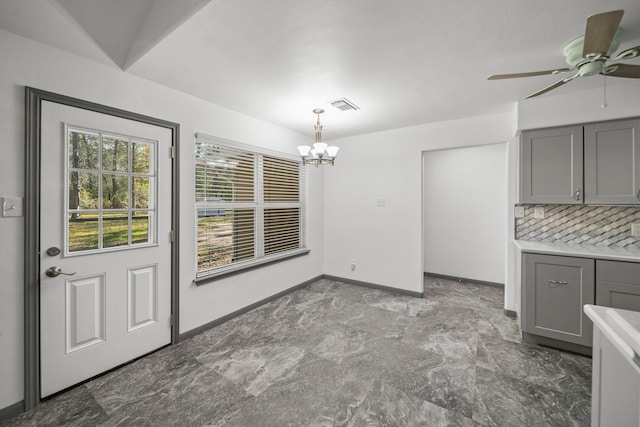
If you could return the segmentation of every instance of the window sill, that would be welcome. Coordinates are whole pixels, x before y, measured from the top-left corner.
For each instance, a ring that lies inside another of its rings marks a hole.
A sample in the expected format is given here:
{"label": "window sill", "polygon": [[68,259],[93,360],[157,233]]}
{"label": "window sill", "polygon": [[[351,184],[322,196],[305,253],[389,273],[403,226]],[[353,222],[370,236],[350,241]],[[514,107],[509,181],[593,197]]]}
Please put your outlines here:
{"label": "window sill", "polygon": [[226,267],[221,268],[214,271],[203,272],[197,276],[193,281],[197,287],[221,278],[247,272],[247,271],[262,267],[269,264],[272,264],[293,258],[306,255],[311,251],[307,247],[284,253],[262,258],[258,260],[252,260],[246,263],[242,264],[241,263]]}

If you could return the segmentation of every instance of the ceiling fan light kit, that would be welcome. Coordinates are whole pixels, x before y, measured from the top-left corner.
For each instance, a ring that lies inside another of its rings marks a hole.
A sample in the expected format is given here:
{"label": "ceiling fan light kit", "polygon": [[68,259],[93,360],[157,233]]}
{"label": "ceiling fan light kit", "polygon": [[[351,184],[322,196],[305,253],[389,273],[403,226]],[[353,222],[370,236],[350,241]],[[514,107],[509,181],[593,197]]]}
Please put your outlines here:
{"label": "ceiling fan light kit", "polygon": [[624,11],[618,10],[598,14],[588,17],[584,35],[577,38],[565,46],[563,51],[566,61],[570,68],[560,68],[551,70],[495,75],[490,76],[489,80],[505,79],[557,74],[572,71],[578,71],[573,75],[565,78],[526,97],[526,99],[541,95],[561,86],[578,77],[587,77],[599,74],[606,76],[629,78],[640,78],[640,65],[622,64],[617,63],[611,64],[607,63],[612,57],[614,61],[627,60],[637,57],[640,52],[640,45],[624,50],[614,55],[620,45],[620,40],[624,30],[619,27]]}

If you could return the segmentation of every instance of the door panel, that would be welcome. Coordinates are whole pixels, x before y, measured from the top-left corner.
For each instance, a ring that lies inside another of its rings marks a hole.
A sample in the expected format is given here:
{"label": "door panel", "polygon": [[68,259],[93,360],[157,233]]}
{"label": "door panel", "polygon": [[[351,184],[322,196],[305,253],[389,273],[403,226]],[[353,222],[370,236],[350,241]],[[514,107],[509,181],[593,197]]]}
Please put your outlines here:
{"label": "door panel", "polygon": [[157,287],[158,287],[156,270],[158,266],[154,265],[152,266],[139,267],[129,269],[128,276],[128,330],[131,331],[157,322]]}
{"label": "door panel", "polygon": [[104,274],[78,279],[66,280],[65,287],[66,316],[65,329],[67,340],[67,354],[105,341],[105,313],[106,307],[104,287]]}
{"label": "door panel", "polygon": [[[45,397],[170,343],[171,285],[171,191],[158,191],[171,188],[170,129],[50,102],[42,102],[41,142],[42,158],[41,172],[40,289],[41,397]],[[60,273],[45,273],[54,266]],[[52,251],[47,255],[48,248],[59,248],[59,253]]]}

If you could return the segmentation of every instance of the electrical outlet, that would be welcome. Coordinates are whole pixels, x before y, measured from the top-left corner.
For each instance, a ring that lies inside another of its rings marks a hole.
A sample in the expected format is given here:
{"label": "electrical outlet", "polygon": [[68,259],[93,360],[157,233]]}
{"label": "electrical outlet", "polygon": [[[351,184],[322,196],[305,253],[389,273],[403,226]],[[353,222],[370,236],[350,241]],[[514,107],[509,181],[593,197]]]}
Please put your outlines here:
{"label": "electrical outlet", "polygon": [[378,198],[377,201],[377,206],[380,207],[384,207],[385,205],[385,199],[383,198]]}
{"label": "electrical outlet", "polygon": [[539,219],[544,219],[545,217],[545,211],[544,207],[540,206],[538,206],[534,208],[534,218]]}
{"label": "electrical outlet", "polygon": [[635,236],[634,237],[640,236],[640,223],[632,223],[631,226],[631,236]]}
{"label": "electrical outlet", "polygon": [[351,271],[355,271],[356,267],[356,261],[357,260],[353,259],[351,261],[350,267]]}
{"label": "electrical outlet", "polygon": [[525,210],[524,206],[515,206],[514,211],[514,217],[517,218],[524,218],[525,214]]}

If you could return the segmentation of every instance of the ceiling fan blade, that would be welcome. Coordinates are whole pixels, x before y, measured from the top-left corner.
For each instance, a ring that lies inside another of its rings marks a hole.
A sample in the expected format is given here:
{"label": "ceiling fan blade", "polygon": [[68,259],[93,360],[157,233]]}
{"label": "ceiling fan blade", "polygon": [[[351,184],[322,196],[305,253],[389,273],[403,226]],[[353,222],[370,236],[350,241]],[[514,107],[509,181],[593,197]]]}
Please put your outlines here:
{"label": "ceiling fan blade", "polygon": [[583,49],[583,58],[588,59],[599,56],[606,55],[610,49],[613,39],[621,21],[624,11],[622,10],[617,10],[594,15],[588,17],[585,31]]}
{"label": "ceiling fan blade", "polygon": [[545,88],[527,96],[523,99],[527,99],[541,95],[559,87],[567,83],[580,75],[578,73],[574,75],[561,80]]}
{"label": "ceiling fan blade", "polygon": [[640,78],[640,65],[620,64],[613,64],[607,67],[616,67],[613,71],[605,73],[603,75],[610,76],[630,78]]}
{"label": "ceiling fan blade", "polygon": [[613,59],[614,60],[626,60],[634,58],[640,54],[640,45],[633,47],[619,52]]}
{"label": "ceiling fan blade", "polygon": [[527,77],[555,74],[571,71],[571,69],[567,68],[559,68],[561,69],[556,69],[540,71],[530,72],[517,73],[505,74],[492,75],[488,77],[488,80],[494,80]]}

